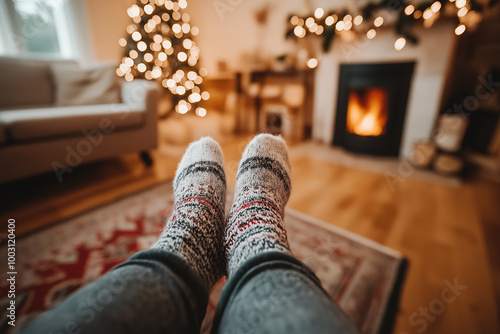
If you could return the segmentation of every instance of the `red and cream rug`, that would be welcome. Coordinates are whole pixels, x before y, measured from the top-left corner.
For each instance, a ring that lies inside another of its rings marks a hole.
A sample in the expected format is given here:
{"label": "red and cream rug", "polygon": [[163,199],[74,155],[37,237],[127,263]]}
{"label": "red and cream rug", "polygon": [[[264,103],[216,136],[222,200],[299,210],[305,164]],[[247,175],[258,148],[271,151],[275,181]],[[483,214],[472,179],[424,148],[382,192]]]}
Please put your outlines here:
{"label": "red and cream rug", "polygon": [[[114,266],[124,261],[136,252],[147,248],[156,241],[166,218],[173,208],[173,196],[171,184],[165,183],[116,201],[17,240],[17,312],[16,331],[21,328],[35,316],[59,302],[76,290],[101,276]],[[285,220],[292,252],[316,273],[331,296],[365,333],[386,333],[391,324],[391,319],[397,305],[397,297],[404,273],[405,261],[401,254],[369,240],[292,210],[287,210]],[[202,333],[208,333],[218,298],[224,284],[222,279],[216,286],[210,298]],[[0,309],[5,311],[7,304],[7,281],[3,276],[0,282]],[[2,329],[6,324],[6,316],[2,314]],[[1,248],[2,254],[7,253],[4,243]]]}

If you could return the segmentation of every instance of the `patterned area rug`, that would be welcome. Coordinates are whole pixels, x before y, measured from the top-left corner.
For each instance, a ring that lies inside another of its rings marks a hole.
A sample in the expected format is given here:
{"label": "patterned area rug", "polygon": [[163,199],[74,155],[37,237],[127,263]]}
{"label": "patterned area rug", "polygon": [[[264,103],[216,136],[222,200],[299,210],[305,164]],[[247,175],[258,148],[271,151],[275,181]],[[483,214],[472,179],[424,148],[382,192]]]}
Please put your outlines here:
{"label": "patterned area rug", "polygon": [[[147,248],[156,241],[166,217],[170,214],[173,206],[173,197],[171,183],[165,183],[116,201],[17,240],[17,310],[16,332],[34,317],[62,300],[81,287],[93,281],[137,251]],[[405,261],[399,253],[366,239],[294,211],[287,209],[285,221],[292,251],[316,273],[331,296],[365,333],[387,333],[390,325],[405,267]],[[224,280],[220,280],[212,292],[201,333],[208,333]],[[0,282],[0,309],[5,310],[7,306],[7,281],[3,276]],[[2,327],[6,325],[6,316],[2,314]],[[0,249],[6,255],[5,244]]]}

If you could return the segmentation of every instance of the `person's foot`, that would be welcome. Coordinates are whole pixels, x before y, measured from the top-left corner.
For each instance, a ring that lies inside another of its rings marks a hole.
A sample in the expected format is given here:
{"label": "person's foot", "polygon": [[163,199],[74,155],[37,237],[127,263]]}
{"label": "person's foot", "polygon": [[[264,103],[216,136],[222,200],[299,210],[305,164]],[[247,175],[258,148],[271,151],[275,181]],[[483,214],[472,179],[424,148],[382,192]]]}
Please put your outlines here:
{"label": "person's foot", "polygon": [[223,233],[224,225],[224,214],[226,190],[226,182],[223,157],[220,145],[208,136],[190,144],[177,169],[173,184],[174,188],[175,204],[174,209],[158,241],[152,247],[174,252],[186,260],[193,269],[199,274],[210,288],[222,277],[224,270]]}
{"label": "person's foot", "polygon": [[262,134],[255,137],[247,146],[239,165],[237,177],[234,201],[229,214],[225,232],[225,248],[227,260],[227,268],[229,276],[237,270],[241,264],[252,257],[265,252],[274,251],[290,252],[285,228],[283,223],[284,209],[289,198],[291,189],[290,170],[286,144],[282,138],[267,134]]}

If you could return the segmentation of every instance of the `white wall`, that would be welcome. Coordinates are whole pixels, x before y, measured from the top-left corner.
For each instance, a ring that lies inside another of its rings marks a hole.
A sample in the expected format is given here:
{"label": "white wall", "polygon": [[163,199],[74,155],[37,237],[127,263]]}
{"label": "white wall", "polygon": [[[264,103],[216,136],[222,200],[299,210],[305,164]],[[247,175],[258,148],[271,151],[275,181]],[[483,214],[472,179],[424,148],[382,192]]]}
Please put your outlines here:
{"label": "white wall", "polygon": [[126,37],[126,26],[132,22],[127,13],[127,9],[134,0],[85,0],[85,6],[87,17],[90,37],[93,47],[93,56],[95,61],[112,61],[119,62],[123,56],[124,49],[118,43],[119,38]]}
{"label": "white wall", "polygon": [[[285,40],[285,36],[287,19],[290,14],[298,14],[307,15],[313,12],[315,8],[320,6],[326,9],[344,7],[346,0],[323,0],[309,1],[311,5],[305,5],[305,0],[189,0],[187,10],[191,16],[191,22],[200,28],[200,33],[196,41],[201,49],[201,62],[209,71],[210,75],[217,75],[217,61],[222,60],[226,62],[230,69],[242,70],[244,67],[248,67],[248,62],[243,56],[258,53],[262,56],[268,55],[279,56],[295,49],[296,45],[293,41]],[[267,25],[263,28],[255,23],[255,12],[263,8],[270,5],[270,14]],[[215,6],[221,3],[230,9],[220,15]]]}

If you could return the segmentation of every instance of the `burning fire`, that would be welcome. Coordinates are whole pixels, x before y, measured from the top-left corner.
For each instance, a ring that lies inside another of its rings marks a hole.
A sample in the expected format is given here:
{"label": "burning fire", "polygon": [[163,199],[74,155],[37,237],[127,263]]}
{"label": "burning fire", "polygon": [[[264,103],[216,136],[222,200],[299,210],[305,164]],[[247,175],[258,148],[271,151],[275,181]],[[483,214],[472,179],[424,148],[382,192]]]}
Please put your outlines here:
{"label": "burning fire", "polygon": [[351,89],[348,102],[347,119],[347,130],[352,133],[362,136],[378,136],[384,133],[387,120],[387,93],[383,90],[379,88],[372,88],[360,89]]}

